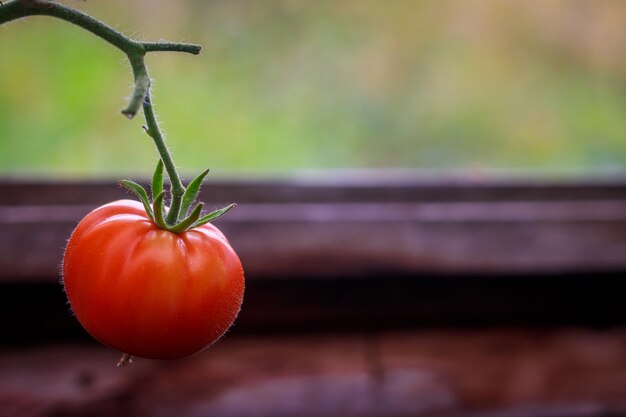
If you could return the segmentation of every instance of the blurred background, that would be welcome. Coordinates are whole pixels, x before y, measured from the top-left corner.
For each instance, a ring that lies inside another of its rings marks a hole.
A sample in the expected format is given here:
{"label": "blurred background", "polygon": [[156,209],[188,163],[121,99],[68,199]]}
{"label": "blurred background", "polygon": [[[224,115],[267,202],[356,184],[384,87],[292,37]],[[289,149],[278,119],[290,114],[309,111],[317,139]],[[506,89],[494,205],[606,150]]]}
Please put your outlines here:
{"label": "blurred background", "polygon": [[133,89],[129,65],[122,54],[85,31],[43,16],[0,26],[0,417],[305,416],[579,417],[626,416],[626,2],[619,0],[442,0],[436,1],[166,0],[66,0],[68,4],[105,21],[130,36],[149,41],[162,39],[203,44],[202,54],[153,53],[146,59],[154,81],[154,102],[177,164],[187,179],[211,167],[201,198],[209,209],[237,201],[238,207],[216,223],[239,253],[246,272],[246,293],[242,313],[223,340],[200,354],[178,361],[136,360],[132,367],[115,368],[119,353],[95,343],[69,312],[58,272],[67,238],[79,220],[95,206],[130,195],[116,186],[116,179],[130,177],[147,182],[158,155],[142,128],[142,116],[128,122],[120,113]]}
{"label": "blurred background", "polygon": [[[283,175],[298,169],[351,168],[530,169],[582,172],[623,168],[626,158],[626,4],[621,0],[583,1],[406,1],[288,1],[110,1],[90,1],[78,6],[128,34],[144,40],[168,39],[201,43],[204,49],[199,57],[176,54],[152,54],[147,61],[155,81],[155,102],[179,166],[191,173],[211,166],[215,174],[252,171]],[[81,30],[44,17],[0,28],[0,72],[5,82],[0,83],[0,174],[12,176],[107,177],[130,173],[148,174],[154,165],[155,151],[140,129],[140,118],[129,124],[118,114],[131,90],[131,73],[123,55]]]}

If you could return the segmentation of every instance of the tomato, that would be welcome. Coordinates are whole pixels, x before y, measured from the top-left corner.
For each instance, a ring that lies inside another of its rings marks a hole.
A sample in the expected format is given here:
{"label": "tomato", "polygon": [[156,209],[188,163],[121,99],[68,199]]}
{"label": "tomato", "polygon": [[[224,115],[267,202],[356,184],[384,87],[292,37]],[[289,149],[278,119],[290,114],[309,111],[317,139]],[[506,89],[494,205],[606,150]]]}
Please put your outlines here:
{"label": "tomato", "polygon": [[63,260],[63,282],[72,309],[79,321],[92,336],[100,342],[133,356],[157,359],[173,359],[193,354],[210,345],[222,336],[234,322],[242,304],[244,289],[244,276],[241,262],[225,237],[216,227],[209,223],[179,234],[158,228],[150,219],[141,203],[129,200],[120,200],[97,208],[83,219],[70,237]]}

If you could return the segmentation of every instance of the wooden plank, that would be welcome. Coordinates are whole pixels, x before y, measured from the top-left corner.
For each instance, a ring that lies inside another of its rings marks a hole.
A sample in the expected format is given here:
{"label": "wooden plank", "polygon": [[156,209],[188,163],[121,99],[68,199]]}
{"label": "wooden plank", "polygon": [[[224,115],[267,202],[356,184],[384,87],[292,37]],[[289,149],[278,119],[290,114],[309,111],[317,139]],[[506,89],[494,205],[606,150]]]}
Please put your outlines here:
{"label": "wooden plank", "polygon": [[[390,333],[381,335],[377,341],[381,369],[386,373],[382,377],[387,384],[395,377],[406,381],[410,374],[428,373],[431,380],[450,387],[451,395],[465,408],[488,415],[494,408],[515,409],[523,416],[537,415],[542,405],[554,405],[554,415],[568,415],[567,408],[559,411],[559,406],[575,405],[582,406],[575,415],[614,415],[605,406],[611,405],[626,413],[626,334],[623,328],[601,331],[584,330],[571,328],[552,330],[513,330],[509,329],[474,331],[451,331],[441,330],[425,332]],[[411,391],[403,394],[410,399]],[[412,388],[419,391],[419,385]]]}
{"label": "wooden plank", "polygon": [[[368,275],[383,272],[401,274],[436,273],[469,274],[534,274],[580,272],[626,271],[626,201],[586,201],[462,202],[414,203],[323,203],[243,204],[216,224],[222,228],[241,257],[249,277],[324,277],[331,278]],[[0,206],[0,280],[54,280],[59,278],[59,265],[66,240],[77,223],[93,206],[89,205],[49,206]]]}
{"label": "wooden plank", "polygon": [[[207,202],[268,203],[339,203],[362,202],[439,202],[486,201],[548,201],[571,200],[583,201],[604,200],[626,200],[626,178],[584,178],[564,179],[500,178],[456,176],[445,177],[401,176],[390,176],[380,171],[358,176],[347,176],[339,172],[333,179],[323,178],[257,179],[235,180],[220,179],[207,181],[201,198]],[[121,198],[128,198],[130,194],[116,185],[117,180],[64,180],[24,180],[0,178],[0,205],[61,205],[88,204],[95,205]],[[139,181],[146,185],[147,181]]]}
{"label": "wooden plank", "polygon": [[626,329],[597,331],[577,329],[538,330],[439,330],[365,334],[229,337],[203,352],[188,359],[167,362],[142,360],[120,370],[114,367],[118,354],[105,348],[64,345],[0,351],[0,413],[3,417],[60,415],[67,416],[168,416],[191,417],[211,415],[222,416],[340,417],[409,416],[487,417],[626,416]]}

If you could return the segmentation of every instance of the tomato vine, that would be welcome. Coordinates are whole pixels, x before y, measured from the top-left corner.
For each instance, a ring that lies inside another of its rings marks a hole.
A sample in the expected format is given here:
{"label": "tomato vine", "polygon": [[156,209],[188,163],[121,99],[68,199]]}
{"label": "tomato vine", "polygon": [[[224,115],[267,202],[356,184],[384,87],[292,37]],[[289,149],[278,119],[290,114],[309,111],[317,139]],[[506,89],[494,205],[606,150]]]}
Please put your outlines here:
{"label": "tomato vine", "polygon": [[[191,210],[191,206],[197,197],[202,182],[208,171],[203,172],[185,187],[181,180],[155,116],[151,96],[151,81],[145,61],[146,54],[152,52],[182,52],[197,55],[201,50],[201,45],[182,43],[160,42],[144,42],[132,39],[104,23],[88,15],[54,0],[11,0],[5,3],[0,3],[0,25],[19,19],[37,15],[57,18],[81,27],[99,37],[126,54],[132,69],[134,80],[134,91],[127,107],[122,110],[122,114],[132,119],[142,107],[146,124],[143,129],[152,138],[160,156],[153,178],[152,201],[141,185],[129,180],[121,180],[120,184],[135,194],[141,201],[150,217],[158,227],[176,233],[181,233],[191,228],[197,227],[212,221],[229,211],[234,204],[201,216],[203,206],[200,202]],[[165,207],[165,193],[163,189],[163,168],[169,177],[170,208]],[[154,185],[160,179],[161,186]]]}
{"label": "tomato vine", "polygon": [[[184,187],[155,116],[151,96],[151,82],[144,58],[149,52],[168,51],[199,54],[201,47],[193,44],[137,41],[126,36],[91,16],[52,0],[11,0],[0,4],[0,25],[29,16],[51,16],[76,25],[98,36],[125,53],[131,65],[134,77],[134,92],[123,114],[132,119],[142,107],[145,120],[144,130],[152,138],[160,156],[152,177],[151,198],[142,186],[130,180],[121,180],[120,184],[137,195],[140,201],[120,200],[98,207],[82,219],[68,240],[63,261],[63,284],[71,306],[78,320],[89,333],[102,343],[125,352],[118,365],[129,363],[132,356],[163,359],[179,358],[198,352],[218,340],[234,322],[243,301],[245,282],[243,268],[237,255],[222,232],[210,223],[232,208],[233,204],[202,216],[203,203],[194,204],[208,169]],[[165,206],[164,174],[170,178],[169,207]]]}

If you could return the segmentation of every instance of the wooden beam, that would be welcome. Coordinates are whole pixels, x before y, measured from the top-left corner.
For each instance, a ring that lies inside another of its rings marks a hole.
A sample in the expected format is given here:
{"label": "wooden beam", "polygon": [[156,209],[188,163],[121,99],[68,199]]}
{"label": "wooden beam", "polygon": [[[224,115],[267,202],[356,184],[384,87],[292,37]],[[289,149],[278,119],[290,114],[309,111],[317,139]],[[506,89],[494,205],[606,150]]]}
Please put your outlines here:
{"label": "wooden beam", "polygon": [[[402,201],[383,187],[380,196],[373,187],[368,191],[372,196],[368,202],[339,196],[341,190],[354,188],[323,186],[326,201],[303,203],[322,192],[291,186],[273,191],[277,201],[256,203],[250,194],[238,208],[216,224],[222,228],[241,257],[249,278],[319,277],[332,278],[369,275],[374,273],[405,274],[435,273],[458,274],[535,274],[581,272],[613,272],[626,270],[626,198],[618,198],[625,190],[621,188],[612,188],[596,200],[576,199],[576,188],[568,198],[548,198],[549,190],[541,191],[546,200],[515,199],[509,194],[502,195],[495,189],[490,190],[492,200],[482,200],[469,196],[474,188],[468,185],[449,191],[449,200]],[[14,204],[0,204],[0,280],[54,280],[59,278],[59,266],[66,240],[79,220],[100,202],[93,201],[97,197],[81,194],[82,186],[40,184],[36,186],[40,201],[31,194],[14,194]],[[120,190],[103,185],[105,192],[97,198],[123,198]],[[228,202],[209,200],[208,208]],[[409,187],[403,196],[416,195],[417,191]],[[11,194],[0,187],[0,196]]]}
{"label": "wooden beam", "polygon": [[121,415],[127,416],[168,415],[183,417],[202,416],[366,417],[383,416],[411,417],[430,416],[468,417],[575,417],[626,416],[626,333],[625,329],[603,330],[481,330],[467,331],[441,330],[364,334],[229,337],[203,352],[184,360],[166,362],[137,359],[131,366],[119,369],[114,366],[120,354],[99,346],[42,346],[12,351],[0,350],[0,411],[7,416],[46,415],[80,416]]}

